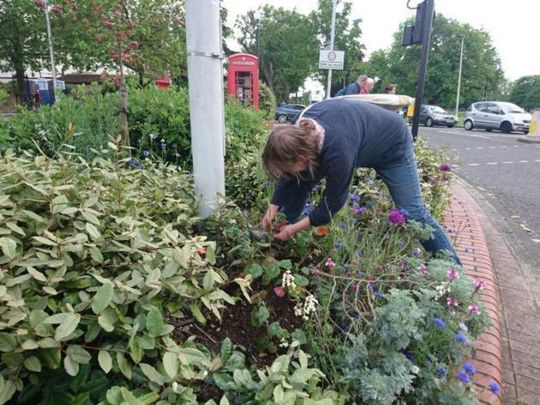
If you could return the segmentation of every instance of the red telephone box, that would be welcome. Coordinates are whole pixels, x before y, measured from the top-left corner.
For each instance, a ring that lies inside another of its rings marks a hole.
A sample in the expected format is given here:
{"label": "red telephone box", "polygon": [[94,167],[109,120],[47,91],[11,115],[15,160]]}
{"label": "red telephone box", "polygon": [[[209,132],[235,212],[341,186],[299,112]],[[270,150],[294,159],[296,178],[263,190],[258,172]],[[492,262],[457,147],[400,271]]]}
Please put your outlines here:
{"label": "red telephone box", "polygon": [[259,69],[258,58],[254,55],[243,53],[240,53],[229,56],[228,78],[228,94],[234,96],[242,103],[248,105],[253,105],[257,110],[259,107]]}

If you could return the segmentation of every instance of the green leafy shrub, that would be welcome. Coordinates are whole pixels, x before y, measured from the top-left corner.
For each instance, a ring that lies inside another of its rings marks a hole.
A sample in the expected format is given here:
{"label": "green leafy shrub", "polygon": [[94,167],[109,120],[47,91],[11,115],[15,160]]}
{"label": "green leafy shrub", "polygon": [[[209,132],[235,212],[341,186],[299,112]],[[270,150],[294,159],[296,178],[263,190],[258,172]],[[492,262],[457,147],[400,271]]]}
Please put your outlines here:
{"label": "green leafy shrub", "polygon": [[267,119],[273,119],[274,117],[275,111],[277,104],[275,95],[268,85],[261,81],[259,81],[260,108],[264,112]]}
{"label": "green leafy shrub", "polygon": [[[0,212],[3,218],[0,241],[0,299],[5,306],[0,315],[0,348],[4,389],[19,399],[32,402],[42,399],[64,398],[75,404],[84,399],[94,403],[103,398],[104,388],[117,385],[135,388],[143,384],[154,388],[179,384],[200,380],[212,361],[209,352],[188,341],[177,343],[172,340],[174,327],[167,323],[167,319],[194,317],[203,323],[202,307],[218,318],[225,303],[234,304],[235,300],[221,289],[227,278],[221,270],[213,266],[216,243],[191,235],[196,219],[195,202],[189,178],[173,167],[147,166],[142,170],[133,170],[105,159],[96,159],[91,163],[59,156],[54,161],[41,156],[33,158],[16,157],[7,151],[0,163]],[[50,381],[69,381],[61,392],[58,386],[51,392]]]}

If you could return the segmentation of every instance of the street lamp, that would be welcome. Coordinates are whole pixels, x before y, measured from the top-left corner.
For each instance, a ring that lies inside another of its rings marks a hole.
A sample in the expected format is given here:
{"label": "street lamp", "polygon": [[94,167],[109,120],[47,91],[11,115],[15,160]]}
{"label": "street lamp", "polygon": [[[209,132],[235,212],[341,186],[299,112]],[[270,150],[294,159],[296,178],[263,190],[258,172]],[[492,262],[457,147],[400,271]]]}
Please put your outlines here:
{"label": "street lamp", "polygon": [[461,42],[460,61],[459,66],[458,81],[456,99],[456,103],[455,114],[457,118],[458,116],[459,103],[460,93],[461,82],[462,68],[463,53],[464,45],[464,36],[461,36]]}
{"label": "street lamp", "polygon": [[50,5],[48,0],[45,0],[45,7],[44,7],[46,19],[47,33],[48,39],[48,43],[50,58],[53,86],[53,98],[56,99],[56,89],[57,85],[56,78],[56,72],[54,58],[54,54],[53,47],[51,30],[50,21]]}
{"label": "street lamp", "polygon": [[[330,50],[334,50],[335,33],[336,13],[336,9],[337,1],[333,0],[332,5],[332,12],[331,27]],[[327,85],[326,98],[328,99],[330,98],[331,90],[332,73],[332,69],[329,69],[328,72],[327,81]]]}

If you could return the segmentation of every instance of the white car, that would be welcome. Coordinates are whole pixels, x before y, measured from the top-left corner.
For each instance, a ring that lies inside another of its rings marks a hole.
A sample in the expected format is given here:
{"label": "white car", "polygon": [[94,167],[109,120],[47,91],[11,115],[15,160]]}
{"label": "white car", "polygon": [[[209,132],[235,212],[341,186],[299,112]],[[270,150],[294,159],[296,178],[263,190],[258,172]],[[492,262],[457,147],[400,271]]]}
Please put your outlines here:
{"label": "white car", "polygon": [[490,131],[494,129],[499,130],[505,133],[510,133],[513,131],[518,131],[528,133],[531,119],[531,115],[515,104],[507,102],[487,101],[473,103],[466,111],[466,116],[464,122],[464,129],[471,130],[474,128],[484,129]]}

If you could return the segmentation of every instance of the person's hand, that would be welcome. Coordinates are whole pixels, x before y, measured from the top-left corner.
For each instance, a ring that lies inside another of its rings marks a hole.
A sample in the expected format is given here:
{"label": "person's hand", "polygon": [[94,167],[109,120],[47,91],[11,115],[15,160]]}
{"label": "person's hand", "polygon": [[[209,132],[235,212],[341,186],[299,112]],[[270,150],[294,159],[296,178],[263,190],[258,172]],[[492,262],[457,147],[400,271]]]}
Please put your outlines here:
{"label": "person's hand", "polygon": [[273,231],[275,222],[277,217],[278,209],[279,211],[279,206],[273,204],[269,204],[268,208],[262,220],[261,221],[261,226],[264,230],[269,231]]}
{"label": "person's hand", "polygon": [[273,237],[278,240],[285,241],[289,240],[290,239],[294,236],[294,232],[291,228],[291,225],[286,224],[282,224],[284,225],[281,225],[278,232],[272,234]]}

